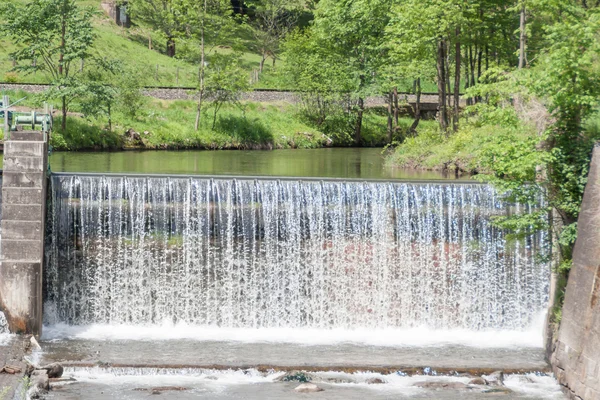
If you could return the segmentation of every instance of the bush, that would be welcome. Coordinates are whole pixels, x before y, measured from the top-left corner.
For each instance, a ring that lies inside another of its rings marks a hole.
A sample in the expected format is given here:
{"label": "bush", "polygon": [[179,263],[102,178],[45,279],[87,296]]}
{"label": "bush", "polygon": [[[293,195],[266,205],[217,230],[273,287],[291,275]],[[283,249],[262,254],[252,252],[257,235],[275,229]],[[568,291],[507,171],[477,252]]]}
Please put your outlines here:
{"label": "bush", "polygon": [[8,72],[4,75],[4,79],[3,79],[5,83],[16,83],[19,81],[19,77],[17,73],[13,72]]}

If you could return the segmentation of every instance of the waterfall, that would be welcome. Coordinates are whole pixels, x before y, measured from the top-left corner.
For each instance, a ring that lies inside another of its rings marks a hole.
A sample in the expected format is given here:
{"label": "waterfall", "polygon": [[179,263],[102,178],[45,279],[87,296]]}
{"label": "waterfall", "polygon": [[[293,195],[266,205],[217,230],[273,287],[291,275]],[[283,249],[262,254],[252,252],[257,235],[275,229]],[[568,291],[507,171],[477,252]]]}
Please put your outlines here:
{"label": "waterfall", "polygon": [[505,232],[492,224],[492,217],[533,210],[535,206],[507,204],[491,186],[473,183],[431,183],[187,178],[54,175],[52,179],[52,208],[49,213],[51,240],[47,248],[45,323],[150,325],[166,321],[225,328],[260,328],[377,329],[424,327],[432,329],[525,330],[547,306],[549,289],[548,234],[541,231],[518,241],[508,240]]}
{"label": "waterfall", "polygon": [[6,319],[5,315],[1,310],[0,313],[0,335],[9,333],[8,322]]}

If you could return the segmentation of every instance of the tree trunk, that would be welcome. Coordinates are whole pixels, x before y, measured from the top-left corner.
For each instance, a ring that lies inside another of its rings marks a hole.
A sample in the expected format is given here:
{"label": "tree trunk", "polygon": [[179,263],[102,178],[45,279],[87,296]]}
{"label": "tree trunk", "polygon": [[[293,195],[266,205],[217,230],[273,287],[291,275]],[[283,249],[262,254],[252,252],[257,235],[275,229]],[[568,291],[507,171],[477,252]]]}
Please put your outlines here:
{"label": "tree trunk", "polygon": [[415,118],[410,128],[410,131],[413,136],[416,136],[416,128],[418,127],[421,117],[421,81],[419,77],[415,82],[415,92],[416,96],[415,109]]}
{"label": "tree trunk", "polygon": [[264,66],[266,60],[266,56],[264,52],[262,55],[262,57],[260,63],[259,69],[259,73],[263,74],[262,73],[264,68]]}
{"label": "tree trunk", "polygon": [[461,31],[459,26],[456,29],[455,60],[455,71],[454,94],[454,107],[453,124],[453,128],[454,132],[458,131],[459,123],[459,117],[460,95],[460,86],[461,64],[461,52],[460,35]]}
{"label": "tree trunk", "polygon": [[112,119],[111,106],[110,102],[107,104],[108,118],[109,132],[113,133],[112,132]]}
{"label": "tree trunk", "polygon": [[152,38],[150,34],[148,34],[148,49],[150,50],[154,49],[153,48]]}
{"label": "tree trunk", "polygon": [[172,37],[167,39],[167,55],[170,57],[174,57],[176,53],[176,49],[174,37],[173,39]]}
{"label": "tree trunk", "polygon": [[393,111],[394,95],[392,90],[388,94],[388,105],[387,126],[387,132],[388,136],[387,141],[388,143],[392,143],[393,135]]}
{"label": "tree trunk", "polygon": [[522,0],[522,5],[520,15],[520,40],[519,63],[519,69],[524,68],[526,61],[526,11],[525,0]]}
{"label": "tree trunk", "polygon": [[66,122],[67,120],[67,105],[66,96],[62,96],[62,115],[61,128],[63,133],[65,133],[67,124]]}
{"label": "tree trunk", "polygon": [[437,60],[437,75],[438,97],[439,116],[438,117],[440,128],[443,132],[447,134],[448,123],[446,101],[447,101],[446,92],[446,77],[445,54],[445,42],[441,37],[438,41]]}
{"label": "tree trunk", "polygon": [[399,123],[399,113],[398,94],[398,88],[394,87],[393,91],[394,101],[394,129],[398,129]]}
{"label": "tree trunk", "polygon": [[358,146],[361,142],[361,138],[362,124],[364,109],[364,100],[361,96],[358,100],[358,113],[356,125],[355,129],[354,144]]}
{"label": "tree trunk", "polygon": [[204,94],[205,86],[205,32],[205,18],[207,6],[207,0],[204,0],[204,6],[202,14],[201,25],[201,59],[199,69],[199,96],[197,105],[197,109],[195,123],[194,127],[196,131],[198,131],[201,117],[202,106]]}

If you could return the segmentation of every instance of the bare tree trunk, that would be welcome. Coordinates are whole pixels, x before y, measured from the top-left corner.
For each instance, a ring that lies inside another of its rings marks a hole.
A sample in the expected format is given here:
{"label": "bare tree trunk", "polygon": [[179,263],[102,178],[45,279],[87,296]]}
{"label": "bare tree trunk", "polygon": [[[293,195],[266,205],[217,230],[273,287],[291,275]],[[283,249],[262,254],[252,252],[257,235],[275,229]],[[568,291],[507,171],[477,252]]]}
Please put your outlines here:
{"label": "bare tree trunk", "polygon": [[413,136],[416,136],[416,128],[418,127],[421,117],[421,81],[419,77],[415,82],[415,92],[416,96],[415,111],[415,118],[410,128],[410,131]]}
{"label": "bare tree trunk", "polygon": [[151,50],[153,49],[152,39],[151,34],[148,34],[148,49]]}
{"label": "bare tree trunk", "polygon": [[525,0],[522,0],[522,5],[520,15],[520,40],[519,63],[519,69],[524,68],[526,61],[526,11]]}
{"label": "bare tree trunk", "polygon": [[448,123],[447,114],[446,79],[445,52],[445,42],[441,37],[438,41],[437,60],[437,75],[438,97],[439,116],[438,117],[440,128],[443,132],[447,134]]}
{"label": "bare tree trunk", "polygon": [[262,55],[262,57],[260,63],[259,69],[259,73],[263,74],[262,73],[264,68],[264,66],[266,60],[266,56],[264,52]]}
{"label": "bare tree trunk", "polygon": [[394,103],[394,129],[398,129],[399,123],[399,113],[398,94],[398,88],[394,87],[393,91]]}
{"label": "bare tree trunk", "polygon": [[392,90],[388,94],[388,105],[387,126],[387,131],[388,137],[386,142],[391,143],[393,138],[393,109],[394,95]]}
{"label": "bare tree trunk", "polygon": [[455,71],[454,94],[454,105],[453,124],[453,128],[454,132],[458,131],[459,123],[460,90],[461,60],[461,52],[460,35],[461,31],[459,26],[456,29],[455,60]]}
{"label": "bare tree trunk", "polygon": [[167,55],[170,57],[174,57],[176,52],[176,49],[175,42],[174,38],[168,38],[167,41]]}
{"label": "bare tree trunk", "polygon": [[361,96],[358,100],[358,112],[356,124],[355,129],[354,144],[358,146],[361,142],[362,124],[364,109],[364,100]]}
{"label": "bare tree trunk", "polygon": [[199,70],[199,99],[198,99],[196,116],[195,125],[195,130],[198,131],[201,117],[201,113],[204,94],[205,88],[205,54],[205,20],[207,5],[207,0],[204,0],[203,10],[202,14],[201,25],[201,60]]}
{"label": "bare tree trunk", "polygon": [[67,124],[66,125],[67,117],[67,106],[66,97],[64,96],[62,96],[62,115],[61,128],[64,134],[65,130],[66,132],[66,128]]}
{"label": "bare tree trunk", "polygon": [[[58,71],[59,77],[63,78],[65,74],[64,63],[64,55],[66,44],[66,19],[67,1],[65,0],[63,3],[63,9],[61,17],[61,39],[59,59]],[[67,131],[66,130],[67,120],[67,101],[65,96],[62,96],[62,116],[61,127],[63,132]]]}

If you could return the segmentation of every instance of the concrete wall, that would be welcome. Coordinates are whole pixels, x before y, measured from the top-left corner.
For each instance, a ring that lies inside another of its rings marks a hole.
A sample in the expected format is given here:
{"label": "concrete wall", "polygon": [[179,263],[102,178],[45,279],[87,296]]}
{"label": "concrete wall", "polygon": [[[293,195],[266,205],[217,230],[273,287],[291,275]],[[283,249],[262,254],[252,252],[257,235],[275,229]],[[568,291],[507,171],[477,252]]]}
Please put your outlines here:
{"label": "concrete wall", "polygon": [[5,142],[4,153],[4,165],[2,191],[2,234],[0,242],[0,308],[6,315],[11,332],[41,334],[42,322],[42,289],[47,175],[47,145],[41,132],[20,131],[11,133],[10,140]]}
{"label": "concrete wall", "polygon": [[600,399],[600,147],[596,146],[593,157],[578,223],[578,237],[575,245],[573,265],[569,278],[558,337],[551,360],[555,374],[560,383],[566,387],[572,399],[596,400]]}

